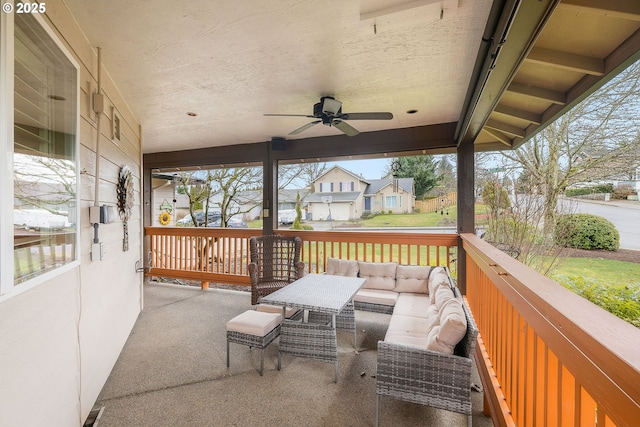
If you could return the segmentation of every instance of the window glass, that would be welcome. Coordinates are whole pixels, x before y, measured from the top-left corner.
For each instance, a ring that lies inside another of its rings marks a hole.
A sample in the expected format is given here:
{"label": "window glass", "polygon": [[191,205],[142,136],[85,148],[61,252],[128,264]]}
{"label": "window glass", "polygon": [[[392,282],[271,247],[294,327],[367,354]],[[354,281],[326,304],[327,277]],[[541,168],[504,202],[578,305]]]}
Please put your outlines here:
{"label": "window glass", "polygon": [[386,196],[385,199],[385,207],[389,208],[402,207],[402,200],[400,196]]}
{"label": "window glass", "polygon": [[354,182],[352,181],[348,182],[341,182],[340,185],[340,191],[343,192],[353,192],[354,190]]}
{"label": "window glass", "polygon": [[76,217],[77,195],[77,152],[76,144],[77,122],[77,69],[69,60],[34,17],[28,14],[14,14],[15,35],[14,40],[14,144],[13,162],[14,184],[14,282],[18,284],[38,275],[75,260],[77,235]]}

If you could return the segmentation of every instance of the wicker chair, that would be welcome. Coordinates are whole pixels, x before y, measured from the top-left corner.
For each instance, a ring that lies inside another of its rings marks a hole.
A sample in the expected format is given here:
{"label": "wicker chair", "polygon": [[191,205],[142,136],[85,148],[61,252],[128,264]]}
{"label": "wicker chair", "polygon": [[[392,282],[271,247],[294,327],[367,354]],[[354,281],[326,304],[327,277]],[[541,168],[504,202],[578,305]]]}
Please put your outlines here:
{"label": "wicker chair", "polygon": [[252,236],[249,241],[250,249],[250,262],[247,266],[251,282],[252,298],[252,305],[258,304],[261,298],[287,285],[303,276],[305,264],[300,259],[302,240],[298,237],[291,237],[279,235]]}

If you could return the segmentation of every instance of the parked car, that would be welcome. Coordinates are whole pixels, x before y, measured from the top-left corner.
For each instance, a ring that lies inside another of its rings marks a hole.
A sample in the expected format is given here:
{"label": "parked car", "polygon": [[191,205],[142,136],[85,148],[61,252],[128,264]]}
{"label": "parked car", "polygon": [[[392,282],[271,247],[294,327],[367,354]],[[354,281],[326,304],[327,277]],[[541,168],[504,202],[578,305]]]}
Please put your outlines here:
{"label": "parked car", "polygon": [[296,211],[292,209],[288,209],[290,210],[279,210],[278,213],[278,223],[283,224],[292,224],[294,221],[296,217]]}
{"label": "parked car", "polygon": [[[228,228],[247,228],[248,226],[246,222],[234,217],[233,217],[228,220],[227,225]],[[211,227],[220,227],[221,225],[221,218],[218,218],[218,219],[210,223],[206,226]]]}
{"label": "parked car", "polygon": [[43,209],[14,209],[14,226],[21,227],[28,231],[30,230],[51,229],[64,229],[72,226],[73,224],[69,222],[67,216],[59,215]]}
{"label": "parked car", "polygon": [[[180,227],[193,227],[194,223],[190,214],[187,214],[186,216],[176,222],[176,225]],[[209,211],[207,217],[207,223],[210,223],[220,219],[221,215],[220,211]],[[203,211],[199,211],[194,213],[198,226],[204,226],[205,222],[204,217],[205,215]]]}

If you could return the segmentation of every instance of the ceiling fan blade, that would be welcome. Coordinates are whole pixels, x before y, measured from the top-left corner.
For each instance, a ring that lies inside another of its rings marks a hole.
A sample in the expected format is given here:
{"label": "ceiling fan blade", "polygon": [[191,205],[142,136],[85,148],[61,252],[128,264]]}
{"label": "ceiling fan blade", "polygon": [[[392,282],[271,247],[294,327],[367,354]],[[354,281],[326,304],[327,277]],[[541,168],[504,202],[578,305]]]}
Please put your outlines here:
{"label": "ceiling fan blade", "polygon": [[332,123],[333,126],[340,130],[348,136],[354,136],[359,134],[360,132],[347,123],[341,120],[334,120]]}
{"label": "ceiling fan blade", "polygon": [[322,122],[321,120],[317,120],[306,124],[303,126],[289,133],[289,135],[294,135],[298,134],[311,127],[317,124]]}
{"label": "ceiling fan blade", "polygon": [[265,116],[272,116],[291,117],[303,117],[314,118],[314,116],[312,115],[294,114],[262,114]]}
{"label": "ceiling fan blade", "polygon": [[393,114],[389,112],[364,112],[360,113],[344,113],[339,117],[345,120],[389,120],[393,119]]}

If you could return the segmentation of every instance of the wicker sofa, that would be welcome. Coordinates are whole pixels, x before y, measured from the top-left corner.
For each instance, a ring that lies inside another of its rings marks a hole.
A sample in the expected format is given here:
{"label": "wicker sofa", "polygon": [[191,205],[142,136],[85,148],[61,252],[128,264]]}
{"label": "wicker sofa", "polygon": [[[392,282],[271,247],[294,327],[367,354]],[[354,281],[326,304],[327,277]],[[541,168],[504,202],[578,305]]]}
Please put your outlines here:
{"label": "wicker sofa", "polygon": [[354,299],[355,308],[392,314],[384,341],[378,341],[376,385],[377,400],[376,407],[376,426],[379,421],[380,397],[385,396],[468,415],[468,425],[471,426],[471,377],[473,366],[472,359],[478,333],[477,328],[469,310],[445,267],[404,266],[393,263],[368,263],[353,261],[328,259],[326,270],[328,274],[367,276],[367,281]]}

